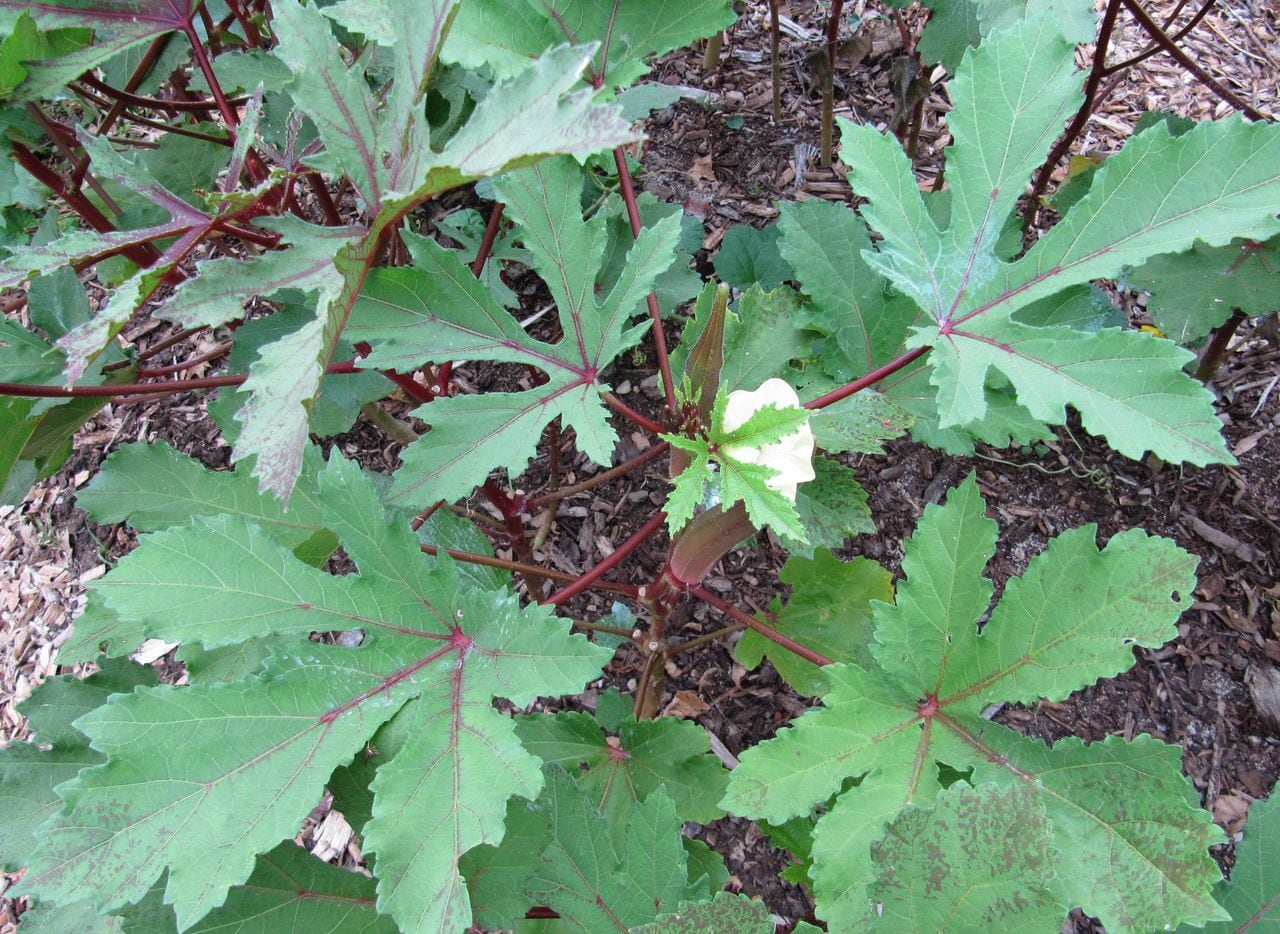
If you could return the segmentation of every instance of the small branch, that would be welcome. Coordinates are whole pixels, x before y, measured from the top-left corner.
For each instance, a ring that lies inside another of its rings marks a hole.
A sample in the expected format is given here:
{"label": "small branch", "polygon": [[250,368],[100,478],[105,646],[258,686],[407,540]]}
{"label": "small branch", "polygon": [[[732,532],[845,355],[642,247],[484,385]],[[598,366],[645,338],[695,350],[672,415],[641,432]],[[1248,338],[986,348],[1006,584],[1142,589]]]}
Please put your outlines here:
{"label": "small branch", "polygon": [[836,71],[840,18],[842,14],[843,0],[833,0],[827,24],[827,36],[828,66],[824,80],[821,123],[821,147],[820,160],[823,168],[830,167],[833,157],[834,76]]}
{"label": "small branch", "polygon": [[1120,0],[1144,29],[1159,46],[1202,84],[1211,90],[1221,99],[1253,120],[1267,122],[1270,118],[1243,101],[1227,88],[1211,76],[1184,51],[1176,45],[1136,0]]}
{"label": "small branch", "polygon": [[1208,383],[1219,368],[1227,353],[1229,344],[1237,329],[1249,317],[1237,307],[1229,319],[1213,331],[1213,335],[1200,360],[1194,377],[1203,383]]}
{"label": "small branch", "polygon": [[[206,100],[165,100],[138,95],[118,89],[106,84],[89,73],[85,73],[77,81],[84,84],[103,95],[113,100],[119,100],[128,105],[173,113],[182,111],[205,112],[210,110],[211,104]],[[248,97],[237,97],[226,102],[231,106],[240,106],[248,101]]]}
{"label": "small branch", "polygon": [[[1104,76],[1109,77],[1114,74],[1136,65],[1159,53],[1161,49],[1158,44],[1152,43],[1148,48],[1126,60],[1106,67],[1103,71]],[[1200,9],[1177,33],[1170,37],[1172,41],[1177,42],[1186,36],[1207,14],[1214,6],[1217,0],[1207,0]],[[1167,29],[1172,23],[1172,19],[1176,18],[1176,12],[1166,19],[1163,29]],[[1176,10],[1180,10],[1185,0],[1180,0]]]}
{"label": "small branch", "polygon": [[484,233],[475,258],[470,268],[474,276],[479,278],[490,255],[499,230],[505,206],[500,202],[495,202],[491,209]]}
{"label": "small branch", "polygon": [[219,358],[230,351],[234,345],[230,340],[221,342],[207,352],[196,357],[177,363],[151,369],[145,368],[140,368],[137,373],[138,379],[152,379],[175,374]]}
{"label": "small branch", "polygon": [[[87,224],[100,233],[112,232],[118,229],[81,192],[70,189],[62,178],[50,169],[23,144],[15,140],[10,142],[11,150],[22,167],[67,203]],[[149,267],[160,254],[149,244],[135,244],[124,247],[120,251],[138,266]]]}
{"label": "small branch", "polygon": [[573,620],[572,625],[576,628],[582,629],[586,631],[606,633],[628,639],[634,638],[633,631],[621,628],[595,623],[591,623],[577,620]]}
{"label": "small branch", "polygon": [[[573,575],[562,572],[489,556],[472,553],[446,547],[444,551],[451,557],[460,561],[528,575],[533,575],[563,582],[571,583],[579,579]],[[637,596],[637,587],[620,582],[598,581],[591,585],[595,589],[614,593],[633,598]],[[419,547],[425,554],[436,556],[440,550],[437,546],[423,544]]]}
{"label": "small branch", "polygon": [[[159,393],[170,394],[240,385],[248,379],[249,373],[222,376],[143,383],[78,387],[68,388],[60,386],[27,385],[19,383],[0,383],[0,396],[4,395],[29,398],[61,398],[120,397]],[[361,372],[352,361],[328,365],[327,374]]]}
{"label": "small branch", "polygon": [[930,348],[926,346],[913,349],[868,374],[805,404],[805,408],[815,410],[823,408],[865,389],[895,373],[926,354]]}
{"label": "small branch", "polygon": [[[664,387],[667,411],[674,412],[676,408],[675,391],[660,311],[657,301],[656,292],[651,292],[647,297],[647,304],[651,320],[655,354]],[[642,227],[634,188],[624,149],[618,146],[614,151],[615,164],[617,169],[622,197],[626,206],[633,237],[638,239]]]}
{"label": "small branch", "polygon": [[239,116],[224,94],[210,61],[192,24],[188,20],[183,31],[192,47],[194,57],[206,80],[219,111],[229,130],[234,131],[239,122]]}
{"label": "small branch", "polygon": [[667,431],[664,427],[642,415],[627,405],[612,393],[608,392],[602,392],[601,397],[608,406],[634,423],[655,434],[659,434]]}
{"label": "small branch", "polygon": [[543,604],[559,605],[589,587],[594,586],[596,581],[644,543],[652,535],[661,528],[666,518],[666,513],[660,511],[653,516],[638,530],[612,553],[572,583],[541,601]]}
{"label": "small branch", "polygon": [[1045,191],[1053,171],[1063,156],[1068,152],[1086,124],[1096,100],[1099,85],[1105,73],[1105,61],[1122,0],[1109,0],[1107,5],[1096,42],[1091,70],[1085,86],[1084,98],[1071,123],[1050,152],[1036,177],[1027,205],[1023,225],[1023,236],[1026,237],[1034,226],[1039,212],[1039,202]]}
{"label": "small branch", "polygon": [[714,607],[740,623],[815,665],[823,666],[832,664],[833,660],[796,642],[728,603],[701,586],[696,586],[689,591],[692,595]]}
{"label": "small branch", "polygon": [[736,622],[730,625],[679,644],[666,650],[667,659],[692,650],[703,645],[747,628],[744,623]]}
{"label": "small branch", "polygon": [[779,4],[780,0],[768,0],[769,4],[770,24],[770,39],[772,78],[773,115],[775,123],[780,123],[782,119],[780,40]]}
{"label": "small branch", "polygon": [[572,496],[608,482],[631,472],[642,465],[666,452],[669,447],[668,442],[660,442],[638,455],[612,468],[573,485],[554,490],[532,499],[527,503],[527,508],[532,510],[546,506],[556,501]]}

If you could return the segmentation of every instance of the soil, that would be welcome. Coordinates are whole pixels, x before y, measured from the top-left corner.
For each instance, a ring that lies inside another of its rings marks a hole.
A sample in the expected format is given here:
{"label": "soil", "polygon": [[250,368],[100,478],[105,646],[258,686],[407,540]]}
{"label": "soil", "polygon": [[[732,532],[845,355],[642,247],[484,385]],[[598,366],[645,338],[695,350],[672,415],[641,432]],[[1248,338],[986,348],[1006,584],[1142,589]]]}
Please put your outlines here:
{"label": "soil", "polygon": [[[973,458],[950,457],[903,439],[889,444],[882,455],[846,458],[868,491],[878,532],[851,540],[842,556],[865,555],[898,572],[903,544],[925,508],[973,470],[1000,530],[999,548],[987,570],[999,589],[1063,530],[1093,523],[1100,543],[1127,527],[1167,536],[1200,558],[1194,606],[1180,619],[1178,639],[1156,650],[1138,650],[1134,668],[1058,702],[1002,709],[999,720],[1046,741],[1148,733],[1182,747],[1184,768],[1217,821],[1232,835],[1240,831],[1249,802],[1267,796],[1280,775],[1280,713],[1263,703],[1257,684],[1280,671],[1280,479],[1274,465],[1280,462],[1280,351],[1246,324],[1212,384],[1236,465],[1200,469],[1124,460],[1071,422],[1043,452],[982,449]],[[851,192],[838,171],[820,168],[804,145],[817,146],[820,103],[805,85],[804,58],[815,46],[784,35],[783,121],[772,121],[765,4],[752,4],[728,35],[720,67],[704,74],[698,50],[677,52],[658,62],[651,79],[709,90],[709,102],[681,101],[651,119],[640,181],[646,189],[700,217],[706,234],[697,262],[704,273],[727,228],[776,218],[775,200],[811,197],[847,200]],[[127,527],[95,525],[75,506],[75,495],[109,452],[127,441],[163,439],[216,468],[227,467],[228,452],[198,397],[106,407],[80,434],[70,463],[17,507],[0,507],[0,737],[23,737],[26,723],[15,707],[41,679],[56,672],[56,649],[83,603],[84,587],[135,544]],[[774,733],[814,703],[794,693],[768,664],[747,672],[732,657],[730,638],[675,657],[666,669],[663,702],[706,727],[725,762]],[[575,575],[603,558],[651,516],[665,489],[666,457],[651,461],[644,475],[624,478],[564,500],[539,556],[546,566]],[[1181,42],[1202,67],[1263,111],[1280,112],[1275,17],[1261,3],[1218,7]],[[1224,104],[1161,55],[1130,71],[1101,108],[1081,145],[1092,153],[1119,149],[1143,109],[1167,109],[1195,118],[1224,115]],[[805,892],[776,878],[789,861],[751,822],[727,817],[696,832],[725,857],[736,889],[760,896],[787,923],[811,916]],[[744,609],[764,608],[779,589],[775,574],[786,553],[768,535],[726,558],[707,585]],[[835,113],[883,127],[894,110],[885,55],[842,74]],[[344,866],[360,866],[359,844],[322,803],[300,831],[298,841]],[[398,467],[398,447],[366,420],[330,443],[375,470]],[[582,696],[540,701],[542,709],[590,707],[603,687],[636,688],[641,658],[624,646],[599,682]],[[946,96],[936,90],[927,103],[917,156],[922,183],[932,178],[946,137]],[[659,403],[648,363],[631,369],[619,363],[611,378],[629,405],[654,416]],[[660,535],[614,572],[612,579],[639,585],[653,578],[666,551]],[[712,632],[726,624],[718,612],[701,603],[679,609],[672,625],[682,638]],[[460,381],[474,388],[509,388],[523,376],[502,367],[460,366]],[[558,439],[560,483],[575,483],[599,470],[574,453],[568,433]],[[825,6],[805,0],[782,0],[783,14],[817,34],[825,22]],[[593,594],[574,598],[564,615],[589,620],[608,615],[613,598]],[[517,484],[532,495],[546,487],[551,439],[544,438],[543,454]],[[619,420],[621,462],[654,442]],[[167,332],[141,320],[125,333],[141,349],[153,344]],[[1122,23],[1113,58],[1143,49],[1137,29]],[[1116,293],[1136,324],[1144,321],[1140,295]],[[11,930],[20,903],[0,902],[0,934]],[[188,359],[206,349],[187,341],[157,363]],[[537,287],[519,281],[529,309],[538,307]],[[1067,924],[1074,930],[1099,929],[1077,913]],[[171,679],[181,677],[180,667],[157,660]],[[406,418],[407,403],[389,403],[390,413]],[[1173,4],[1151,3],[1153,13],[1173,12]],[[476,497],[467,507],[492,512]],[[1218,855],[1229,867],[1230,846]]]}

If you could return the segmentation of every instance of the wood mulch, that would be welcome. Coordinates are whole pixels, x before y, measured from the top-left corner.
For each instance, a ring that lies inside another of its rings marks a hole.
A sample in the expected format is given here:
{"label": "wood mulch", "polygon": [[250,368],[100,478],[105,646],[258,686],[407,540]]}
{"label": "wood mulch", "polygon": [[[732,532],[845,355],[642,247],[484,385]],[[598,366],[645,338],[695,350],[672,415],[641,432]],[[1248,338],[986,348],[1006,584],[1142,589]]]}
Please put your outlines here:
{"label": "wood mulch", "polygon": [[[1236,467],[1184,468],[1126,461],[1073,425],[1061,430],[1045,455],[983,449],[976,458],[952,458],[906,441],[892,442],[882,455],[848,458],[868,492],[879,533],[853,539],[845,553],[866,555],[897,571],[903,544],[924,508],[973,470],[1000,528],[1000,545],[988,570],[998,586],[1023,570],[1053,535],[1085,523],[1097,523],[1100,542],[1129,526],[1168,536],[1201,558],[1195,604],[1179,623],[1179,639],[1157,650],[1141,650],[1133,670],[1080,691],[1064,702],[1001,710],[1002,722],[1050,741],[1071,734],[1089,739],[1146,732],[1183,747],[1183,766],[1218,823],[1238,834],[1249,801],[1268,795],[1280,772],[1280,687],[1280,480],[1274,465],[1280,462],[1280,351],[1246,326],[1214,383]],[[784,34],[784,120],[772,122],[765,5],[753,3],[728,35],[721,67],[703,75],[699,51],[674,52],[655,67],[652,80],[707,89],[709,102],[682,101],[653,116],[643,154],[643,188],[699,216],[706,232],[697,263],[704,273],[727,228],[740,223],[764,224],[776,217],[775,200],[811,197],[845,200],[851,195],[842,175],[817,166],[819,100],[808,88],[804,60],[815,44]],[[134,544],[131,530],[89,523],[74,498],[109,451],[129,441],[165,439],[214,467],[226,466],[227,450],[194,396],[171,402],[106,407],[79,435],[73,461],[16,507],[0,507],[0,739],[22,738],[26,723],[14,707],[55,670],[55,652],[84,601],[84,587]],[[714,643],[675,658],[666,670],[666,704],[705,726],[725,761],[774,733],[813,702],[794,693],[767,663],[753,673],[741,669],[726,644]],[[1267,113],[1280,113],[1277,13],[1268,0],[1223,0],[1180,44],[1213,76]],[[549,566],[575,573],[602,559],[649,516],[665,490],[665,461],[658,459],[641,478],[623,479],[562,502],[541,555]],[[1165,109],[1196,118],[1222,117],[1225,106],[1161,54],[1132,69],[1112,90],[1078,147],[1099,154],[1118,150],[1144,109]],[[763,896],[778,916],[794,921],[812,910],[804,891],[776,879],[787,860],[751,822],[727,817],[699,831],[726,858],[736,889]],[[755,547],[728,556],[707,584],[743,608],[764,607],[778,589],[775,574],[786,554],[764,535]],[[894,110],[885,55],[842,75],[836,114],[883,127]],[[321,801],[297,838],[319,856],[349,867],[361,866],[359,838]],[[365,420],[332,443],[377,470],[396,467],[398,449]],[[947,138],[945,96],[934,91],[921,135],[920,175],[927,183]],[[543,708],[590,706],[598,688],[635,686],[640,657],[624,647],[599,682],[579,698],[544,701]],[[649,369],[617,367],[613,382],[629,384],[628,403],[651,413],[659,404]],[[724,626],[716,612],[701,604],[676,615],[680,634],[692,637]],[[782,0],[783,13],[815,37],[825,21],[824,3]],[[654,539],[618,578],[643,584],[661,564],[664,542]],[[1142,34],[1121,17],[1114,59],[1145,49]],[[587,620],[609,614],[611,600],[583,595],[565,610]],[[573,454],[566,434],[563,484],[583,479],[599,469]],[[622,424],[620,461],[642,449],[649,440]],[[461,377],[478,386],[504,381],[501,371],[461,367]],[[547,481],[545,456],[519,482],[530,493]],[[143,322],[126,332],[143,348],[163,335]],[[0,934],[15,931],[13,903],[0,897]],[[1163,0],[1147,5],[1159,19],[1175,5]],[[1125,294],[1126,306],[1139,321],[1142,302]],[[193,354],[181,346],[162,364]],[[1092,930],[1088,919],[1074,917],[1075,930]]]}

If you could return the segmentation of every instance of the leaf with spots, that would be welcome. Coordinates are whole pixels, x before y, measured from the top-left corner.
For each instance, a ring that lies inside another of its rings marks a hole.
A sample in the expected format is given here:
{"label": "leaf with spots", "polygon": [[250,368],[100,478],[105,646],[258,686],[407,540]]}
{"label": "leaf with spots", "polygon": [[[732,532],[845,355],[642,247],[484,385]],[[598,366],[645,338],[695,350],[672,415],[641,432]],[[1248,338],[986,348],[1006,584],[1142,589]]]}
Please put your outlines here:
{"label": "leaf with spots", "polygon": [[731,812],[780,824],[835,796],[834,803],[816,820],[811,871],[818,914],[835,930],[866,930],[872,915],[867,887],[875,877],[872,845],[907,807],[929,807],[943,788],[935,762],[1005,789],[1037,781],[1051,831],[1047,840],[1060,870],[1047,885],[1061,914],[1075,905],[1100,918],[1109,931],[1147,931],[1178,920],[1200,923],[1222,915],[1209,893],[1218,871],[1207,849],[1222,838],[1180,772],[1180,750],[1144,736],[1129,744],[1115,738],[1088,746],[1067,739],[1050,748],[983,717],[993,701],[1055,700],[1131,666],[1133,646],[1156,646],[1176,636],[1175,620],[1191,602],[1196,559],[1171,542],[1134,530],[1117,534],[1099,551],[1090,525],[1055,537],[1021,577],[1012,579],[988,615],[993,586],[981,573],[994,550],[995,529],[971,475],[939,506],[928,506],[906,550],[896,603],[873,602],[875,665],[834,664],[824,668],[823,706],[800,717],[793,726],[743,754],[722,804]]}
{"label": "leaf with spots", "polygon": [[[335,533],[359,572],[338,577],[311,567],[248,519],[223,515],[152,533],[101,582],[99,591],[112,611],[150,636],[213,648],[265,636],[274,647],[260,679],[143,688],[115,697],[75,722],[106,760],[61,786],[62,810],[43,825],[23,888],[36,897],[67,903],[92,890],[96,909],[105,913],[140,899],[166,870],[165,898],[185,930],[223,903],[230,888],[250,878],[257,856],[294,834],[337,768],[351,761],[381,725],[412,700],[403,744],[378,771],[364,845],[377,856],[378,909],[407,930],[462,928],[471,916],[457,861],[468,848],[501,840],[506,802],[513,794],[534,799],[543,785],[539,760],[521,747],[511,722],[491,707],[496,696],[522,706],[540,694],[578,691],[611,654],[571,633],[543,607],[522,607],[514,592],[465,584],[452,560],[425,556],[403,516],[389,519],[372,483],[354,464],[334,455],[318,478],[324,526]],[[310,633],[360,630],[361,640],[311,640]]]}

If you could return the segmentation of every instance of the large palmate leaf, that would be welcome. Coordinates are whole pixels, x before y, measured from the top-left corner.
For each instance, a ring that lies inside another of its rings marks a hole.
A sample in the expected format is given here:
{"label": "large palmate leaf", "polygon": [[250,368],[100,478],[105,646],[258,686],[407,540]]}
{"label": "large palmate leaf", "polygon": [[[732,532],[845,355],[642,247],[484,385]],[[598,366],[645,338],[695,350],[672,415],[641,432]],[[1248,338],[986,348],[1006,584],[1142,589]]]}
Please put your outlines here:
{"label": "large palmate leaf", "polygon": [[1096,278],[1113,276],[1153,255],[1187,249],[1198,239],[1216,247],[1236,236],[1267,238],[1280,229],[1280,129],[1232,120],[1203,124],[1175,139],[1161,126],[1140,134],[1098,171],[1089,192],[1017,262],[1000,260],[997,242],[1015,200],[1066,118],[1079,104],[1079,78],[1056,20],[1040,16],[993,35],[968,55],[951,89],[956,106],[949,119],[955,141],[948,151],[948,192],[943,196],[920,194],[900,146],[869,128],[842,123],[842,138],[854,190],[871,200],[861,213],[886,238],[878,251],[863,250],[863,258],[927,313],[931,323],[917,327],[907,346],[928,345],[940,427],[966,426],[989,417],[985,385],[994,370],[1009,380],[1020,404],[1042,423],[1062,421],[1067,404],[1079,410],[1086,428],[1102,435],[1120,452],[1136,458],[1149,449],[1168,459],[1199,464],[1229,460],[1208,392],[1180,372],[1190,356],[1175,346],[1135,332],[1083,332],[1061,326],[1034,326],[1011,318],[1020,308]]}
{"label": "large palmate leaf", "polygon": [[[984,626],[993,587],[980,573],[993,551],[996,531],[972,477],[950,492],[945,506],[929,506],[907,547],[896,605],[875,605],[875,668],[836,663],[822,670],[828,686],[823,708],[802,716],[792,728],[743,754],[723,804],[731,811],[781,824],[837,793],[835,803],[816,823],[811,874],[819,913],[836,930],[865,930],[870,906],[865,887],[872,877],[871,845],[904,807],[929,805],[941,789],[936,762],[1005,789],[1038,780],[1059,871],[1048,885],[1061,911],[1080,905],[1112,931],[1144,931],[1182,920],[1196,923],[1222,916],[1209,894],[1218,871],[1206,848],[1221,838],[1180,772],[1180,750],[1145,737],[1128,744],[1115,738],[1091,745],[1064,739],[1051,748],[983,718],[984,708],[997,700],[1057,699],[1131,665],[1133,645],[1158,645],[1176,635],[1175,620],[1193,598],[1195,558],[1169,542],[1134,530],[1118,534],[1099,552],[1093,526],[1076,529],[1055,538],[1021,578],[1011,580]],[[841,792],[845,780],[859,777],[859,785]]]}
{"label": "large palmate leaf", "polygon": [[90,45],[67,50],[62,54],[30,63],[26,67],[28,74],[17,90],[18,97],[25,100],[53,95],[61,90],[63,85],[121,53],[170,32],[190,27],[197,4],[192,0],[42,0],[36,3],[25,0],[0,0],[0,30],[6,31],[12,28],[20,14],[27,13],[43,30],[63,30],[74,27],[93,31],[94,42]]}
{"label": "large palmate leaf", "polygon": [[[511,75],[549,46],[566,41],[576,43],[596,42],[601,44],[591,64],[591,76],[603,74],[605,85],[623,88],[647,72],[647,61],[728,27],[735,20],[731,1],[727,0],[545,0],[470,0],[462,5],[455,27],[456,41],[445,48],[445,58],[471,67],[489,66],[500,76]],[[492,23],[503,22],[503,29],[495,30]]]}
{"label": "large palmate leaf", "polygon": [[548,375],[547,382],[524,392],[438,399],[415,413],[432,424],[431,433],[407,449],[390,498],[395,502],[418,504],[465,495],[495,466],[522,473],[546,424],[557,417],[576,431],[578,447],[598,463],[609,463],[616,437],[599,393],[607,388],[600,374],[619,353],[639,341],[644,327],[628,327],[628,318],[660,272],[668,269],[679,234],[679,217],[670,216],[642,233],[630,251],[624,272],[606,295],[594,291],[607,236],[603,217],[583,221],[580,205],[581,175],[572,159],[553,160],[507,175],[494,187],[519,225],[521,237],[555,302],[564,336],[554,345],[529,336],[511,314],[494,303],[487,288],[472,275],[460,256],[425,238],[406,237],[415,265],[372,272],[347,329],[348,337],[375,345],[368,364],[410,372],[429,361],[489,360],[532,365]]}
{"label": "large palmate leaf", "polygon": [[[91,889],[100,912],[140,899],[167,868],[165,901],[173,905],[181,928],[189,927],[225,901],[228,889],[248,879],[257,856],[294,834],[336,767],[347,762],[409,700],[402,745],[377,773],[364,846],[376,855],[379,908],[406,930],[464,927],[471,916],[456,859],[475,844],[500,841],[506,801],[512,794],[535,798],[543,784],[538,760],[521,748],[510,720],[491,707],[495,695],[523,705],[539,694],[578,690],[610,653],[570,633],[543,608],[526,607],[508,590],[483,590],[462,579],[450,558],[426,558],[402,517],[388,523],[375,490],[355,465],[334,456],[319,479],[325,526],[335,533],[360,572],[338,578],[306,565],[254,523],[227,515],[153,533],[100,582],[96,591],[112,611],[147,635],[212,648],[270,635],[276,647],[262,680],[141,689],[113,699],[76,722],[108,760],[61,787],[64,810],[44,825],[25,885],[35,896],[69,903]],[[359,630],[363,638],[327,644],[308,640],[308,633]]]}

